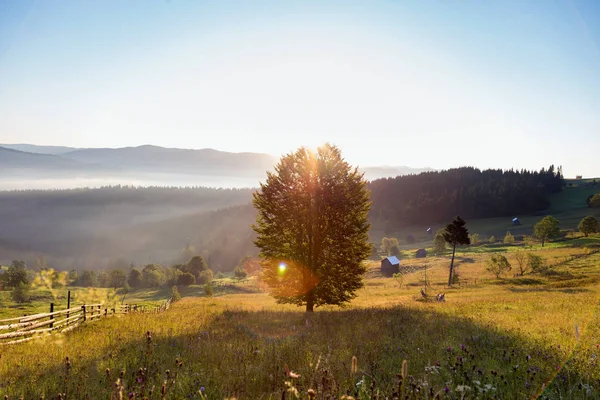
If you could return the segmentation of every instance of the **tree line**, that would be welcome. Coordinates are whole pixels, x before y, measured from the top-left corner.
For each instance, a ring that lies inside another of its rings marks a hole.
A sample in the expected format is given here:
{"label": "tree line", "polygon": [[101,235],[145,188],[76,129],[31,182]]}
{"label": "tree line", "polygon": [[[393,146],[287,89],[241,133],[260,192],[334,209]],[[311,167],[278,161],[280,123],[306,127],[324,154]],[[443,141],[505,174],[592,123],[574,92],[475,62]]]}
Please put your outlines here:
{"label": "tree line", "polygon": [[395,227],[416,224],[431,224],[446,221],[459,214],[469,219],[508,216],[531,213],[545,209],[549,204],[548,195],[562,190],[564,181],[561,169],[551,166],[547,169],[543,168],[539,171],[516,170],[481,170],[471,167],[465,167],[440,171],[425,172],[418,175],[411,175],[380,179],[369,183],[372,204],[370,218],[373,224],[379,227]]}

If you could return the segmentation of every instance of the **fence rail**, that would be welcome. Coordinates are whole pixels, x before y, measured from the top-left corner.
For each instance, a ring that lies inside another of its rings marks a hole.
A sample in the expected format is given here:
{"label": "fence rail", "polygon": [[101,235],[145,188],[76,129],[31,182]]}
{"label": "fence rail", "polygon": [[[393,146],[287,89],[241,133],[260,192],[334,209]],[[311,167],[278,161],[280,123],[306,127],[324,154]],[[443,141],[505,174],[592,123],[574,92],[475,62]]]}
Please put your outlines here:
{"label": "fence rail", "polygon": [[105,307],[101,304],[86,304],[81,306],[68,308],[64,310],[54,311],[54,303],[50,303],[50,312],[20,317],[9,318],[0,320],[0,346],[26,342],[47,335],[58,332],[63,333],[70,331],[84,323],[90,322],[101,318],[120,314],[139,313],[157,313],[165,311],[170,308],[173,299],[169,299],[161,305],[152,306],[141,304],[122,304],[111,308]]}

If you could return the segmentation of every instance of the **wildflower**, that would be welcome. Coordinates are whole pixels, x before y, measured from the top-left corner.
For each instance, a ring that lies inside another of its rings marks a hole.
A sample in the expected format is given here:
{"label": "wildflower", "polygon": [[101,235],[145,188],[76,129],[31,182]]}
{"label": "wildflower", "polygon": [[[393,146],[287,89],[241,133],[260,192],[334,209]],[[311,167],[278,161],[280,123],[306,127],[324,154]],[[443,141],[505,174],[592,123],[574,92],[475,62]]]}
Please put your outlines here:
{"label": "wildflower", "polygon": [[530,386],[531,386],[529,382],[525,382],[525,386],[526,388],[530,388]]}
{"label": "wildflower", "polygon": [[448,352],[452,352],[452,347],[450,346],[448,346],[447,349]]}
{"label": "wildflower", "polygon": [[450,388],[447,386],[445,386],[444,391],[445,393],[449,393],[450,392]]}
{"label": "wildflower", "polygon": [[296,379],[300,377],[300,375],[293,372],[288,368],[287,363],[285,366],[286,376],[287,376],[293,379]]}
{"label": "wildflower", "polygon": [[463,344],[461,344],[461,348],[463,352],[464,351],[466,350],[466,346]]}
{"label": "wildflower", "polygon": [[202,386],[200,389],[200,392],[204,392],[205,391],[205,387]]}

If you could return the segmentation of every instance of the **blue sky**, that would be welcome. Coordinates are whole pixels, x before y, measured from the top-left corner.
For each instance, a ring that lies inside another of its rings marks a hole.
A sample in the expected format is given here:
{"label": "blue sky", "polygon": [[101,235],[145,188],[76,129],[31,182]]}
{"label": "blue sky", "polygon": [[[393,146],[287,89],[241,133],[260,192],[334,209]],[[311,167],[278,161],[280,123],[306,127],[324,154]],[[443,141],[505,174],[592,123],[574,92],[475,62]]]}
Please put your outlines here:
{"label": "blue sky", "polygon": [[265,152],[276,155],[326,142],[336,143],[350,162],[359,165],[402,165],[444,168],[465,165],[482,167],[538,169],[549,164],[562,165],[566,175],[600,176],[600,2],[594,0],[486,1],[179,1],[8,1],[0,2],[0,143],[25,143],[96,147],[115,147],[151,144],[173,147]]}

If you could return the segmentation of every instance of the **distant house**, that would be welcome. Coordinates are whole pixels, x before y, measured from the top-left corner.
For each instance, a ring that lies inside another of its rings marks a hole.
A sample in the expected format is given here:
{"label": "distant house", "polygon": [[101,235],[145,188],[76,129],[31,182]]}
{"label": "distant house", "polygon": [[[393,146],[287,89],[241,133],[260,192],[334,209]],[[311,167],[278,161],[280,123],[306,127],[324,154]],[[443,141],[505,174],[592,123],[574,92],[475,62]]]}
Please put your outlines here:
{"label": "distant house", "polygon": [[522,225],[521,224],[520,220],[516,217],[512,219],[512,224],[516,226],[518,225]]}
{"label": "distant house", "polygon": [[430,226],[427,230],[428,235],[429,234],[432,234],[432,229]]}
{"label": "distant house", "polygon": [[418,249],[415,254],[416,258],[425,258],[427,255],[427,253],[425,249]]}
{"label": "distant house", "polygon": [[387,257],[381,260],[381,271],[384,276],[388,276],[389,277],[396,273],[400,272],[399,271],[400,262],[396,256],[390,256],[392,257]]}
{"label": "distant house", "polygon": [[580,180],[581,178],[582,180],[582,175],[576,175],[576,179]]}

